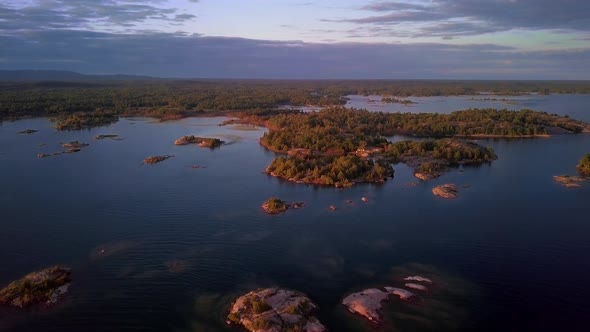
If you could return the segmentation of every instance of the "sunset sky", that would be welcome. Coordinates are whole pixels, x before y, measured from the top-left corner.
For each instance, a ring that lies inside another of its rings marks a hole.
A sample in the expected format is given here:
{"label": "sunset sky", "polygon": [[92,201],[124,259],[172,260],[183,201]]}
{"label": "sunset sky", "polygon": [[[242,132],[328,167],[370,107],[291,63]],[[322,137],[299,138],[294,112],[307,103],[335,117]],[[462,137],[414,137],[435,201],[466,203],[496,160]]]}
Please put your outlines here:
{"label": "sunset sky", "polygon": [[433,0],[427,1],[285,0],[0,0],[0,69],[49,69],[70,70],[93,74],[133,74],[169,77],[214,78],[434,78],[503,79],[590,79],[590,0]]}

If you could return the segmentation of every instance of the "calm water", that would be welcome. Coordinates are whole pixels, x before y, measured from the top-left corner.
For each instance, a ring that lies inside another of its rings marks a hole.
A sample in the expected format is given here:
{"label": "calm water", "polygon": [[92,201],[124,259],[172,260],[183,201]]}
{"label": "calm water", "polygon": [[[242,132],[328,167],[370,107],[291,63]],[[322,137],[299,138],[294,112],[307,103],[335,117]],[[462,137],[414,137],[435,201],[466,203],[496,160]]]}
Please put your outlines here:
{"label": "calm water", "polygon": [[[263,130],[247,131],[215,125],[224,120],[200,118],[162,124],[145,119],[127,119],[111,126],[87,131],[56,133],[45,118],[1,123],[0,129],[0,286],[34,270],[57,264],[72,266],[74,282],[65,302],[49,311],[19,312],[0,308],[0,330],[19,331],[239,331],[222,323],[227,306],[235,296],[256,287],[279,286],[305,291],[321,307],[317,317],[333,331],[375,331],[370,325],[344,311],[339,304],[344,295],[365,287],[399,285],[399,277],[420,272],[434,279],[436,286],[420,305],[410,306],[393,302],[386,309],[387,323],[377,331],[497,330],[558,330],[585,331],[584,324],[590,323],[590,258],[590,184],[572,191],[559,186],[552,181],[553,174],[574,173],[578,159],[590,150],[590,134],[537,139],[480,141],[493,147],[500,158],[491,165],[450,172],[438,179],[409,188],[407,183],[415,180],[410,169],[397,164],[395,179],[381,186],[363,185],[344,190],[289,184],[260,173],[275,155],[256,144]],[[529,107],[564,114],[590,121],[590,96],[550,96]],[[280,216],[266,216],[258,206],[270,196],[307,203],[306,207]],[[173,140],[185,134],[220,137],[231,144],[212,151],[194,146],[175,147]],[[35,153],[60,151],[59,142],[78,140],[92,144],[78,153],[38,159]],[[451,182],[472,187],[462,188],[458,200],[446,201],[431,195],[432,186]],[[446,112],[455,105],[479,106],[458,97],[433,101],[426,110]],[[175,157],[151,167],[140,164],[146,156],[172,153]],[[125,140],[91,140],[96,134],[119,134]],[[15,134],[26,127],[41,130],[33,135]],[[339,208],[334,213],[327,209],[332,203]],[[352,207],[345,204],[347,198],[356,201]],[[360,203],[361,196],[368,196],[369,203]],[[408,107],[416,111],[427,103]],[[200,165],[207,168],[193,169],[189,165]]]}

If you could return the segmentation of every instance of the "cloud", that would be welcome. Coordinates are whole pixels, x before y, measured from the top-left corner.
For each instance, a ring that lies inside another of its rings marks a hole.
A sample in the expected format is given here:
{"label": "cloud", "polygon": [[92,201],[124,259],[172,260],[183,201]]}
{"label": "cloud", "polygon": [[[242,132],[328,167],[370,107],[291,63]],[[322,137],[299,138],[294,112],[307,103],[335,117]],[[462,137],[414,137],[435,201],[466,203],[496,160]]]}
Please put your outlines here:
{"label": "cloud", "polygon": [[383,26],[388,27],[388,35],[421,37],[426,36],[466,36],[492,32],[498,32],[518,29],[529,30],[561,30],[590,32],[590,1],[584,0],[490,0],[484,1],[462,0],[434,0],[413,3],[386,1],[374,2],[360,8],[362,13],[367,12],[373,13],[362,17],[342,19],[327,19],[323,21],[332,22],[353,23],[363,25]]}
{"label": "cloud", "polygon": [[457,45],[430,43],[402,44],[335,43],[328,44],[287,41],[254,40],[239,38],[149,32],[130,34],[67,30],[47,30],[43,31],[27,31],[3,38],[3,46],[0,50],[0,69],[59,69],[101,74],[116,73],[149,75],[165,77],[309,79],[378,78],[388,79],[413,78],[585,79],[590,76],[590,49],[564,51],[522,52],[510,47],[489,44]]}
{"label": "cloud", "polygon": [[178,13],[178,9],[165,6],[168,1],[164,0],[39,0],[34,0],[19,6],[4,4],[0,4],[0,33],[6,35],[14,31],[25,30],[66,29],[76,29],[117,28],[129,28],[148,21],[155,21],[176,23],[195,19],[194,15],[183,13]]}

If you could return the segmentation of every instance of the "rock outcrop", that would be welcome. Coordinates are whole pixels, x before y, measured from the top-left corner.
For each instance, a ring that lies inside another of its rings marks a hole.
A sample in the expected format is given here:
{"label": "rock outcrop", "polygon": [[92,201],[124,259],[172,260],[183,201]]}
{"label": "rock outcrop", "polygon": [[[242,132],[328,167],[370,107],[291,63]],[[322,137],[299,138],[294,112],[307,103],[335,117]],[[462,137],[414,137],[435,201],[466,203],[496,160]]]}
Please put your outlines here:
{"label": "rock outcrop", "polygon": [[267,288],[253,291],[241,296],[232,304],[228,317],[228,324],[240,324],[247,330],[253,332],[273,332],[290,331],[323,332],[327,330],[312,314],[318,307],[304,294],[296,291],[278,288]]}
{"label": "rock outcrop", "polygon": [[22,308],[40,304],[48,306],[55,304],[59,301],[68,290],[70,279],[71,270],[56,266],[39,271],[30,273],[21,279],[10,283],[9,285],[0,291],[0,304],[5,304],[10,306]]}
{"label": "rock outcrop", "polygon": [[[419,299],[416,294],[404,288],[386,286],[382,289],[378,288],[370,288],[347,296],[342,300],[342,304],[352,313],[357,314],[376,324],[382,323],[383,319],[381,311],[384,303],[396,297],[403,301],[412,303]],[[429,289],[422,283],[432,284],[431,280],[427,278],[419,276],[410,276],[403,279],[406,281],[413,281],[416,283],[405,283],[404,287],[424,291]]]}
{"label": "rock outcrop", "polygon": [[440,197],[447,199],[453,199],[457,197],[458,193],[457,187],[453,184],[443,184],[445,185],[438,186],[432,189],[433,194]]}
{"label": "rock outcrop", "polygon": [[343,299],[342,304],[346,306],[350,312],[360,315],[375,323],[380,323],[382,319],[381,316],[382,302],[386,301],[389,297],[389,293],[383,291],[376,288],[371,288],[363,291],[351,294]]}
{"label": "rock outcrop", "polygon": [[276,197],[272,197],[265,201],[261,206],[264,211],[269,214],[277,214],[282,213],[288,210],[290,206],[290,205]]}

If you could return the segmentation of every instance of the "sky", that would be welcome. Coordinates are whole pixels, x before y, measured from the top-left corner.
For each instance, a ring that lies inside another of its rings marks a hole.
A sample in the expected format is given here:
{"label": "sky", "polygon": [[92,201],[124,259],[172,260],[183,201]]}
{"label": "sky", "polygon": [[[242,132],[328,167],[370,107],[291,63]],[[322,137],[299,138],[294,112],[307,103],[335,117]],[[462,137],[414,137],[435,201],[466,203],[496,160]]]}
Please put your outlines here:
{"label": "sky", "polygon": [[37,69],[70,70],[90,74],[129,74],[165,77],[208,78],[338,79],[565,79],[590,80],[590,0],[416,0],[376,1],[342,0],[0,0],[0,69]]}

